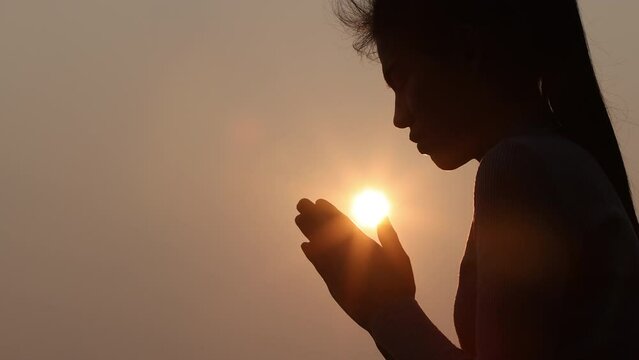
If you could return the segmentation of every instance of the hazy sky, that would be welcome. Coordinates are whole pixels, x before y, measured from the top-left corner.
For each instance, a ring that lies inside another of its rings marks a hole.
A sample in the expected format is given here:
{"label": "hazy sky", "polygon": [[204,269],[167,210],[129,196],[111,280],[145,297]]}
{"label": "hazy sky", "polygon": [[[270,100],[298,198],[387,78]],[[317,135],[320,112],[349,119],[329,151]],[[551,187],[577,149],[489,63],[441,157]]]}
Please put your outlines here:
{"label": "hazy sky", "polygon": [[[458,270],[472,216],[472,194],[476,162],[452,172],[441,172],[408,141],[408,133],[392,126],[393,95],[384,85],[378,65],[358,58],[328,9],[329,0],[184,0],[70,1],[0,0],[0,359],[154,359],[381,359],[371,339],[336,306],[322,281],[298,247],[303,238],[294,225],[295,205],[300,197],[325,197],[346,210],[355,191],[368,184],[383,188],[393,200],[393,221],[414,266],[420,304],[438,327],[456,342],[452,313]],[[637,0],[590,0],[581,2],[600,81],[609,104],[635,191],[639,194],[639,25]]]}

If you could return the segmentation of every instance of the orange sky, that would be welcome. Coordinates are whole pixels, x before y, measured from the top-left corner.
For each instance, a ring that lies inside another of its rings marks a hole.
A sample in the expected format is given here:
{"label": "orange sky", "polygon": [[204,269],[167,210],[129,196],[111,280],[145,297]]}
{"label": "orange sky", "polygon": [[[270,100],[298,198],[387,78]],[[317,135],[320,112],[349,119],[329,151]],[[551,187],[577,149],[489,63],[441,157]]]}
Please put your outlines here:
{"label": "orange sky", "polygon": [[[384,85],[378,65],[358,58],[329,11],[328,0],[288,0],[266,1],[210,0],[45,1],[5,0],[0,6],[0,282],[0,359],[37,359],[382,359],[367,334],[344,315],[298,247],[303,238],[294,225],[295,205],[300,197],[325,197],[346,210],[355,191],[367,185],[385,189],[393,202],[393,222],[414,265],[420,304],[435,323],[456,342],[451,314],[458,270],[472,216],[472,191],[476,162],[452,172],[441,172],[408,141],[407,131],[395,129],[391,121],[393,96]],[[639,25],[635,19],[639,6],[635,0],[581,1],[600,81],[609,104],[635,189],[639,189]]]}

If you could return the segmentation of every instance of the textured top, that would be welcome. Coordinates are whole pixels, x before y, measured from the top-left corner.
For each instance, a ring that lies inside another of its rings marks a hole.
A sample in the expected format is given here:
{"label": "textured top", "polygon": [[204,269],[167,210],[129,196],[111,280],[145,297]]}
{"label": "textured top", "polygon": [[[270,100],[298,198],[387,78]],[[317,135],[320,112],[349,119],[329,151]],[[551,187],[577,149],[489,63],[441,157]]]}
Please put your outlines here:
{"label": "textured top", "polygon": [[561,136],[551,133],[538,133],[510,137],[497,144],[482,158],[475,182],[475,211],[465,254],[460,267],[459,285],[455,303],[455,324],[462,349],[458,349],[433,325],[414,299],[401,300],[381,312],[372,323],[371,334],[386,359],[476,359],[480,360],[567,359],[639,359],[639,243],[628,217],[612,185],[594,159],[582,148]]}

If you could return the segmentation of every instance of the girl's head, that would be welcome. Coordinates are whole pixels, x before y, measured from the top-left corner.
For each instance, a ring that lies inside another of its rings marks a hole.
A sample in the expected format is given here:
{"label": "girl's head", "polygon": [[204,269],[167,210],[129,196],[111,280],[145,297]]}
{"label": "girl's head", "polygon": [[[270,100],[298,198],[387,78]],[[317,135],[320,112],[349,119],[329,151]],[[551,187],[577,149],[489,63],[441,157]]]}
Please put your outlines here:
{"label": "girl's head", "polygon": [[428,154],[441,169],[454,169],[474,158],[478,159],[500,139],[522,127],[539,126],[558,127],[562,134],[590,152],[599,163],[616,189],[635,227],[639,231],[622,158],[616,139],[593,69],[576,0],[335,0],[336,15],[355,35],[354,48],[362,54],[380,60],[385,79],[395,93],[394,125],[403,128],[410,127],[410,139],[417,142],[420,152]]}
{"label": "girl's head", "polygon": [[527,122],[550,123],[549,106],[541,93],[539,85],[544,61],[542,54],[549,52],[548,43],[541,40],[543,28],[547,26],[550,19],[541,19],[544,1],[530,1],[531,5],[523,6],[520,1],[440,0],[348,0],[337,3],[337,14],[356,34],[355,49],[366,55],[379,57],[386,81],[396,94],[394,124],[400,128],[410,127],[410,138],[417,143],[420,152],[428,154],[441,169],[454,169],[474,158],[479,159],[490,146],[512,128]]}

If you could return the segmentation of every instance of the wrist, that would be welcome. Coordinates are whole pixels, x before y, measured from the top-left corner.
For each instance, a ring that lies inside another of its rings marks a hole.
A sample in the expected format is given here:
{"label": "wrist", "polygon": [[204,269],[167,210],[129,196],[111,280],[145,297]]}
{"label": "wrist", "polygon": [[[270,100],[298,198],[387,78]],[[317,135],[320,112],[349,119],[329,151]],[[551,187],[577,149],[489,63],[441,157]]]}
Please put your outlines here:
{"label": "wrist", "polygon": [[415,308],[421,309],[414,296],[405,296],[403,297],[399,297],[391,300],[378,307],[376,311],[371,316],[368,324],[367,331],[372,335],[377,332],[378,329],[382,328],[398,314],[400,314]]}

